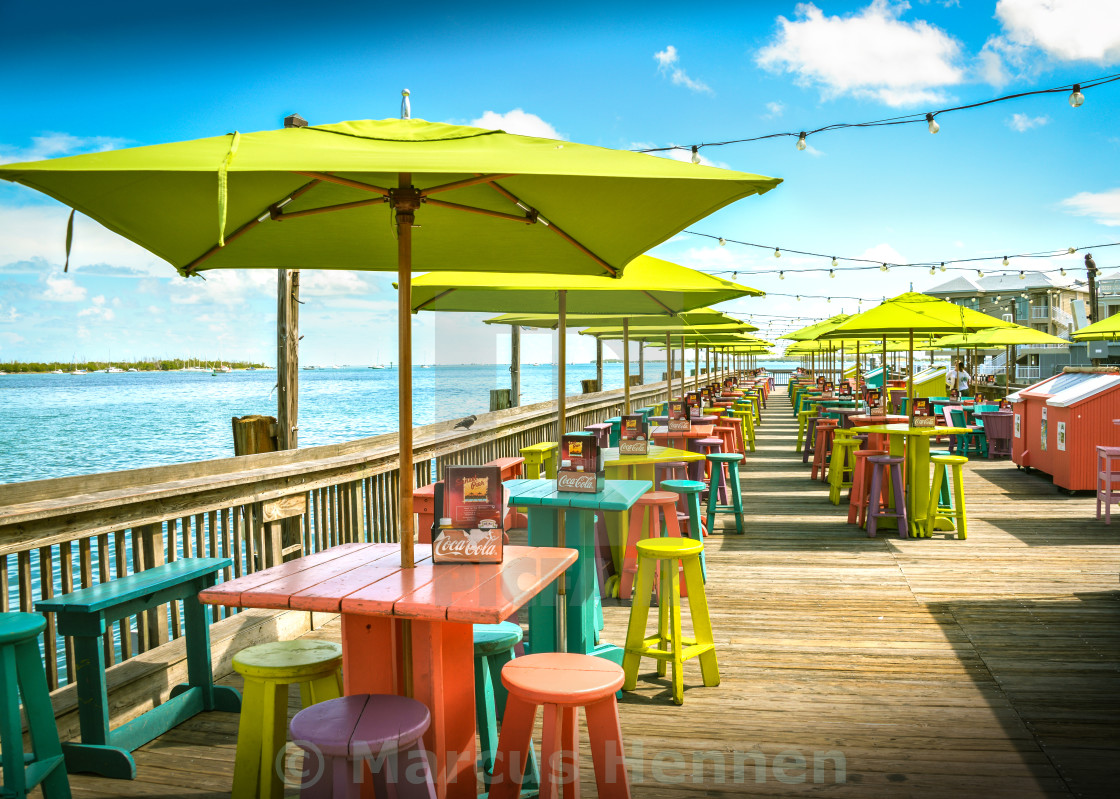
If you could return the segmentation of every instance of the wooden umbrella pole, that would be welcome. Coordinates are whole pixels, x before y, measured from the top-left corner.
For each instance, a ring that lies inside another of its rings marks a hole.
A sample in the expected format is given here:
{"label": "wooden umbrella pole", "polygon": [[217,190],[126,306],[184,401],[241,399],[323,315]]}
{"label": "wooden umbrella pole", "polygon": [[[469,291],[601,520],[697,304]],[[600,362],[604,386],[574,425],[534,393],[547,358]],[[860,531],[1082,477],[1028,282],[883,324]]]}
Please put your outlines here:
{"label": "wooden umbrella pole", "polygon": [[629,331],[628,318],[623,318],[623,352],[624,374],[624,413],[628,415],[631,413],[630,370],[629,372]]}
{"label": "wooden umbrella pole", "polygon": [[914,355],[914,331],[910,328],[909,335],[908,367],[908,377],[907,400],[909,423],[912,427],[914,418],[914,408],[915,404],[913,375]]}
{"label": "wooden umbrella pole", "polygon": [[561,289],[558,293],[558,405],[557,442],[559,443],[566,430],[566,291]]}
{"label": "wooden umbrella pole", "polygon": [[671,345],[671,337],[670,333],[666,332],[665,337],[666,366],[667,372],[667,399],[672,400],[672,395],[673,355]]}
{"label": "wooden umbrella pole", "polygon": [[411,355],[411,274],[412,258],[411,235],[415,212],[420,204],[419,192],[411,187],[411,173],[399,173],[399,186],[392,199],[396,214],[398,251],[398,437],[399,459],[399,531],[402,567],[410,569],[415,567],[413,532],[413,483],[414,479],[413,456]]}
{"label": "wooden umbrella pole", "polygon": [[1005,345],[1005,397],[1011,393],[1010,389],[1011,351],[1010,345]]}
{"label": "wooden umbrella pole", "polygon": [[699,392],[700,388],[699,352],[699,348],[698,343],[694,343],[694,391]]}

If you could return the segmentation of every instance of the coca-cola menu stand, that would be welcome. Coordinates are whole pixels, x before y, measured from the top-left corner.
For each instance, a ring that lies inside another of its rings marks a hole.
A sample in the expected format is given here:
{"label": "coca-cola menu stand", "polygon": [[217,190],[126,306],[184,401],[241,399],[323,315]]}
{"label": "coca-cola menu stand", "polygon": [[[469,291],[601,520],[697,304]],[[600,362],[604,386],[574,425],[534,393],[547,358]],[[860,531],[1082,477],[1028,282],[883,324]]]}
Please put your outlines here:
{"label": "coca-cola menu stand", "polygon": [[432,723],[424,737],[425,748],[435,756],[434,774],[438,795],[450,799],[475,799],[477,790],[473,625],[503,622],[575,562],[577,552],[567,548],[509,546],[501,564],[431,564],[431,546],[415,545],[416,568],[402,569],[400,544],[343,544],[220,584],[199,594],[203,603],[236,607],[305,610],[341,614],[343,657],[344,694],[408,694],[428,706]]}
{"label": "coca-cola menu stand", "polygon": [[552,480],[514,480],[503,483],[510,495],[510,504],[526,508],[528,517],[528,541],[531,546],[553,547],[559,539],[559,516],[563,513],[564,545],[579,552],[578,560],[566,573],[566,621],[566,631],[557,614],[558,593],[555,585],[548,586],[528,603],[529,637],[527,649],[534,653],[564,651],[603,657],[621,665],[623,649],[613,644],[596,642],[596,634],[601,627],[596,615],[598,592],[596,561],[595,513],[628,511],[653,486],[649,480],[607,481],[604,490],[597,493],[557,492]]}

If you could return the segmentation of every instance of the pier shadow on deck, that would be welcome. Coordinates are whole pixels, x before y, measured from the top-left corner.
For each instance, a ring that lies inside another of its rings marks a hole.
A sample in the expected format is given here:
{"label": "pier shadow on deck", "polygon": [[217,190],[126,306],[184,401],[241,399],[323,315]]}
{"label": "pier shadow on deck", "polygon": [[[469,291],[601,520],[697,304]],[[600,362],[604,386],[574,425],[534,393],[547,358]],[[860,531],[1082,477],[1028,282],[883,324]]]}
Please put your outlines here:
{"label": "pier shadow on deck", "polygon": [[[695,661],[687,665],[685,705],[672,705],[667,686],[644,661],[638,689],[621,700],[622,727],[636,797],[763,796],[815,793],[840,797],[951,797],[1112,796],[1120,753],[1120,523],[1109,528],[1093,520],[1093,498],[1059,495],[1045,478],[1018,472],[1006,461],[972,461],[966,468],[970,539],[901,540],[888,533],[875,539],[846,522],[846,506],[831,506],[823,483],[813,483],[793,446],[797,430],[783,397],[773,397],[760,430],[758,451],[748,455],[743,491],[749,508],[745,536],[736,536],[729,522],[707,540],[710,602],[722,679],[719,688],[703,688]],[[139,778],[130,784],[72,774],[74,796],[228,797],[235,751],[237,715],[202,714],[137,751]],[[628,612],[625,603],[607,602],[604,640],[623,642]],[[590,760],[582,757],[584,795],[594,795]],[[338,638],[337,622],[310,634]]]}

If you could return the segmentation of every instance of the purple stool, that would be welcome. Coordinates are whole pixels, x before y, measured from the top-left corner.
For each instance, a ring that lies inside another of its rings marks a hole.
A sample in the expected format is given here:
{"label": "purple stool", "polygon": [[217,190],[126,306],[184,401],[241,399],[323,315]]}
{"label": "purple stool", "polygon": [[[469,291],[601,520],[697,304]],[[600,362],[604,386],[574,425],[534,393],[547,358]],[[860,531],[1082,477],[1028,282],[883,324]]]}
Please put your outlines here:
{"label": "purple stool", "polygon": [[430,713],[423,704],[410,698],[392,695],[366,695],[362,694],[333,699],[309,707],[299,712],[290,723],[293,741],[304,750],[304,781],[299,795],[304,799],[358,799],[362,786],[353,779],[354,762],[365,759],[377,769],[372,776],[377,796],[404,799],[436,799],[436,794],[422,737],[430,725]]}
{"label": "purple stool", "polygon": [[803,450],[803,463],[809,464],[809,458],[815,455],[815,444],[816,424],[818,420],[825,417],[817,416],[807,418],[807,425]]}
{"label": "purple stool", "polygon": [[[705,455],[722,453],[723,440],[718,437],[694,439],[692,443],[696,451]],[[711,468],[718,470],[718,496],[720,504],[727,504],[727,486],[722,463],[707,461]],[[704,462],[696,462],[699,467],[698,476],[693,478],[704,482]]]}
{"label": "purple stool", "polygon": [[654,491],[659,490],[660,483],[664,480],[677,479],[688,479],[686,463],[680,461],[674,462],[655,463],[655,472]]}
{"label": "purple stool", "polygon": [[[897,520],[900,538],[908,538],[908,527],[905,497],[902,484],[901,467],[904,460],[902,457],[885,456],[872,456],[867,458],[873,469],[870,482],[867,530],[869,537],[875,537],[878,517],[893,518]],[[881,501],[884,473],[884,469],[889,469],[895,507],[893,512],[883,507]]]}

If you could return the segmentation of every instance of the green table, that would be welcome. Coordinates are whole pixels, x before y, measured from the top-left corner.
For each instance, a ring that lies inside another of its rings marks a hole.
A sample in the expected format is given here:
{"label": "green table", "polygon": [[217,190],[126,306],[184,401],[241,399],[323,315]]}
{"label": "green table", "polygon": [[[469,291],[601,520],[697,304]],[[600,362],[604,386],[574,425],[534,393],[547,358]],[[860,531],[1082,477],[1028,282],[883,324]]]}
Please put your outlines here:
{"label": "green table", "polygon": [[[946,427],[918,428],[904,423],[858,427],[858,433],[883,434],[888,436],[891,456],[905,456],[906,504],[910,538],[925,537],[929,495],[931,485],[930,456],[930,438],[970,432],[968,428]],[[941,531],[954,531],[955,527],[951,519],[938,515],[935,522],[935,529]],[[882,518],[881,525],[893,529],[898,529],[894,518]],[[895,501],[892,494],[891,503]]]}
{"label": "green table", "polygon": [[613,644],[595,643],[600,625],[595,617],[598,598],[597,553],[595,533],[595,512],[628,511],[653,485],[647,480],[607,480],[603,491],[597,493],[557,492],[554,480],[511,480],[503,484],[510,494],[509,504],[526,508],[528,519],[528,543],[532,546],[563,546],[578,550],[578,559],[566,572],[565,601],[561,604],[555,582],[544,588],[528,605],[531,652],[565,651],[602,657],[621,664],[623,649]]}

